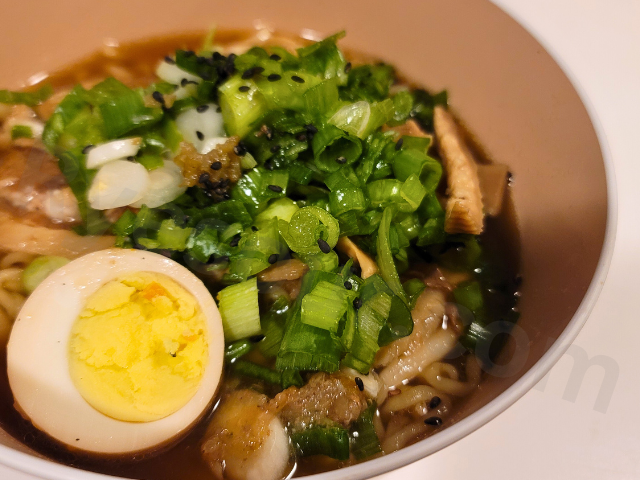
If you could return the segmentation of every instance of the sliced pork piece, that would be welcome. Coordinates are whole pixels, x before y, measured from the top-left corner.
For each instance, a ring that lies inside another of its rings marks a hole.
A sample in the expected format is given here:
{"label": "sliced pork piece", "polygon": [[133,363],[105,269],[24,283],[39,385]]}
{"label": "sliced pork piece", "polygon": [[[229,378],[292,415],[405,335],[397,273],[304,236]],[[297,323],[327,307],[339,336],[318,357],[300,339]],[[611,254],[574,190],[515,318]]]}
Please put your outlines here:
{"label": "sliced pork piece", "polygon": [[43,150],[36,148],[11,147],[0,152],[0,208],[21,217],[26,215],[30,221],[46,226],[61,225],[72,225],[81,221],[77,202],[60,170],[56,159]]}
{"label": "sliced pork piece", "polygon": [[434,126],[439,150],[447,176],[447,190],[448,196],[446,204],[445,229],[446,233],[463,233],[479,235],[483,230],[483,206],[476,164],[466,145],[454,118],[446,109],[437,105],[434,111]]}
{"label": "sliced pork piece", "polygon": [[291,387],[278,394],[270,403],[271,408],[278,413],[279,417],[293,430],[298,430],[306,428],[311,425],[334,423],[347,427],[358,418],[367,407],[367,396],[365,392],[360,390],[352,375],[341,372],[330,374],[322,372],[313,375],[303,387]]}
{"label": "sliced pork piece", "polygon": [[217,479],[242,480],[279,480],[286,476],[290,456],[288,436],[280,420],[268,407],[268,397],[251,390],[246,389],[235,391],[225,398],[214,414],[206,433],[201,449],[204,459]]}

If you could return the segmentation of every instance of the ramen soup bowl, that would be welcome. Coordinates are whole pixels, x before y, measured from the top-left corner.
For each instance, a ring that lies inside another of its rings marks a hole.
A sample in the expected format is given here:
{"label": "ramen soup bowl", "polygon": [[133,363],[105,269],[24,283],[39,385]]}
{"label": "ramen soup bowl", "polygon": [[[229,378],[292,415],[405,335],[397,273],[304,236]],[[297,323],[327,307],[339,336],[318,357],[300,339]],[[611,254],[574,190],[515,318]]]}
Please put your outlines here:
{"label": "ramen soup bowl", "polygon": [[[92,2],[69,0],[54,3],[29,0],[4,5],[3,48],[0,52],[0,88],[18,89],[44,81],[48,75],[103,49],[115,49],[124,44],[190,32],[205,32],[213,23],[222,31],[250,29],[267,38],[273,31],[293,33],[314,40],[344,29],[348,34],[339,44],[348,51],[360,52],[393,64],[409,82],[435,92],[447,88],[450,105],[471,138],[476,155],[509,166],[509,199],[504,206],[515,221],[498,223],[493,227],[510,240],[509,259],[521,275],[518,304],[519,320],[512,329],[497,319],[488,326],[496,345],[503,345],[498,354],[485,352],[484,377],[478,388],[460,402],[442,430],[395,452],[358,464],[317,474],[317,479],[364,478],[399,468],[448,446],[496,417],[536,384],[562,355],[587,319],[603,283],[612,250],[615,219],[615,203],[611,167],[601,135],[592,122],[585,101],[550,54],[520,25],[488,1],[460,0],[447,2],[402,0],[392,3],[330,0],[315,2],[305,0],[264,2],[253,0],[238,2],[182,0]],[[45,479],[96,480],[102,474],[72,467],[77,462],[73,453],[57,452],[48,457],[31,448],[29,439],[15,438],[5,431],[0,428],[0,464]],[[87,468],[138,479],[136,469],[83,465]],[[190,479],[177,460],[175,470],[168,467],[156,477]]]}

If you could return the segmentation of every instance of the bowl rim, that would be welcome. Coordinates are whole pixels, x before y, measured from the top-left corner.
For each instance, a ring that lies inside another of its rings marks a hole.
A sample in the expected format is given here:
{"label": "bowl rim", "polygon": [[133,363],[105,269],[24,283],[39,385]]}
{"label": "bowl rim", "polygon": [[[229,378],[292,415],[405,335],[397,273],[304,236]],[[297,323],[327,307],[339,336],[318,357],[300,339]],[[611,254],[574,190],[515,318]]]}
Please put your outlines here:
{"label": "bowl rim", "polygon": [[[390,454],[355,465],[304,477],[314,480],[363,479],[383,474],[420,460],[458,441],[481,427],[510,407],[541,380],[559,360],[575,339],[586,322],[598,299],[605,282],[612,259],[616,238],[618,214],[617,190],[614,164],[605,132],[593,103],[569,66],[551,44],[536,34],[534,28],[523,18],[517,18],[501,6],[491,2],[496,7],[527,31],[546,51],[568,79],[586,110],[600,147],[604,164],[607,193],[607,213],[605,233],[599,260],[591,282],[579,306],[564,330],[543,356],[519,379],[506,390],[483,407],[437,434]],[[42,480],[131,480],[67,466],[17,450],[0,444],[0,464]]]}

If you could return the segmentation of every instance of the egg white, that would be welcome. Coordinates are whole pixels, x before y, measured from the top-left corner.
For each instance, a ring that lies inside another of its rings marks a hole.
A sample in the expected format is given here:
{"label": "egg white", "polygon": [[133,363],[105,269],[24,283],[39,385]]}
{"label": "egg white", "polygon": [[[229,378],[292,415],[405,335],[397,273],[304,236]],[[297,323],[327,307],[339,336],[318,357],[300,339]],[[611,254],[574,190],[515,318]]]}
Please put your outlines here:
{"label": "egg white", "polygon": [[[151,449],[183,435],[200,419],[212,402],[222,374],[224,350],[224,339],[221,318],[215,302],[202,282],[186,268],[167,258],[151,252],[122,249],[108,249],[83,256],[60,268],[39,285],[27,300],[16,320],[7,347],[7,360],[9,381],[17,405],[35,426],[58,441],[78,449],[93,453],[110,454],[127,454]],[[69,372],[68,345],[71,330],[88,297],[109,281],[134,272],[158,272],[170,277],[194,296],[205,317],[209,350],[209,358],[198,391],[183,408],[160,420],[144,423],[124,422],[104,415],[89,405],[75,388]]]}

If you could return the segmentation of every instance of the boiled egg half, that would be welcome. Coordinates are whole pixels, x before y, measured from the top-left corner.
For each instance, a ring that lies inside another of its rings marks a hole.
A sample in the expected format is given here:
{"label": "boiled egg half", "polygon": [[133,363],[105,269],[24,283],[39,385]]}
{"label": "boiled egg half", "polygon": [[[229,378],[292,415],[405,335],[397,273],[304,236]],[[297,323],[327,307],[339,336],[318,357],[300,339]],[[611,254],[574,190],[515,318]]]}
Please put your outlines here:
{"label": "boiled egg half", "polygon": [[183,436],[204,415],[214,399],[222,373],[224,349],[222,321],[214,300],[202,282],[183,266],[161,255],[139,250],[110,249],[89,254],[70,262],[46,278],[28,298],[16,320],[7,347],[8,377],[17,407],[35,426],[59,442],[87,452],[103,454],[126,454],[150,450]]}

